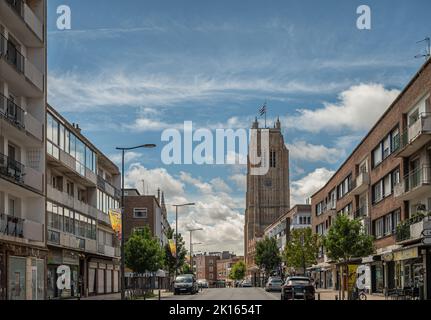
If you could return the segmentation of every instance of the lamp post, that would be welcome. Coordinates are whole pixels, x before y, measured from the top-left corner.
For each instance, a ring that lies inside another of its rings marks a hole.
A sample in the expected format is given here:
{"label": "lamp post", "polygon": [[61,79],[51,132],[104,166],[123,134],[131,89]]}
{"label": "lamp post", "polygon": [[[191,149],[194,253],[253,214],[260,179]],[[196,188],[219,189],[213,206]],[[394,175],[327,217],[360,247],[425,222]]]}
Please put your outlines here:
{"label": "lamp post", "polygon": [[122,165],[121,178],[122,182],[121,191],[121,209],[122,207],[121,214],[121,272],[121,300],[125,300],[125,256],[124,247],[125,243],[124,230],[125,199],[124,197],[125,179],[125,152],[142,148],[154,148],[157,146],[154,144],[146,144],[138,146],[126,148],[124,147],[117,147],[116,150],[122,151]]}
{"label": "lamp post", "polygon": [[192,237],[193,232],[199,231],[203,231],[203,228],[198,228],[194,229],[191,229],[187,230],[190,232],[190,265],[193,273],[194,273],[193,270],[193,256],[192,252],[193,248]]}
{"label": "lamp post", "polygon": [[175,278],[177,277],[178,267],[178,253],[179,255],[178,248],[178,208],[181,207],[189,206],[193,206],[196,204],[194,203],[185,203],[187,204],[171,205],[176,208],[176,228],[175,243],[176,257],[175,274]]}

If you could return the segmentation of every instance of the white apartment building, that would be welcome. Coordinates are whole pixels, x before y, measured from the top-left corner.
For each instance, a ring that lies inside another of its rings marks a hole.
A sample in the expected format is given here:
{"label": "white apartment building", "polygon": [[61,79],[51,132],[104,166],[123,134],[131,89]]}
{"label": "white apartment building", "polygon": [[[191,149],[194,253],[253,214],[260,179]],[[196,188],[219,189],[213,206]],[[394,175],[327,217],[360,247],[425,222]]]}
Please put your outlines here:
{"label": "white apartment building", "polygon": [[[47,295],[49,299],[61,299],[115,293],[120,291],[120,246],[119,239],[112,228],[109,216],[109,209],[118,209],[121,195],[120,188],[120,173],[118,168],[83,135],[78,125],[71,124],[54,109],[48,105],[47,112],[47,222],[48,233],[47,242],[49,252],[47,278]],[[71,272],[71,290],[59,290],[56,284],[59,276],[58,271],[59,266],[67,266]]]}
{"label": "white apartment building", "polygon": [[45,223],[45,145],[44,134],[46,94],[46,0],[0,0],[0,299],[19,300],[40,300],[46,298],[46,265],[47,259]]}

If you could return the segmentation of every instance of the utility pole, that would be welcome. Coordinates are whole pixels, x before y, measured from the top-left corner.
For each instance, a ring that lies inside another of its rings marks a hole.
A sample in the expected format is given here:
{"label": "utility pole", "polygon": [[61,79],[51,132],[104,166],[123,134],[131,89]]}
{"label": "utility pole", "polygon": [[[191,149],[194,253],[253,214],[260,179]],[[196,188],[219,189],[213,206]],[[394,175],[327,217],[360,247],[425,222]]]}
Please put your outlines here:
{"label": "utility pole", "polygon": [[193,247],[192,236],[193,232],[200,231],[204,230],[201,228],[197,228],[195,229],[191,229],[187,230],[190,232],[190,253],[189,251],[190,257],[190,264],[192,272],[193,272]]}

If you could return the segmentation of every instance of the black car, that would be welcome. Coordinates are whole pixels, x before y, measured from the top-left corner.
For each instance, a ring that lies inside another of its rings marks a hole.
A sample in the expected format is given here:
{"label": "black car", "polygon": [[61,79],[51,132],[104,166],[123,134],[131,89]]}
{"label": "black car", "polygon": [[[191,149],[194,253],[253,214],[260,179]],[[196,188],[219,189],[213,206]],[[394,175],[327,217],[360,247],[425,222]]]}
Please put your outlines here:
{"label": "black car", "polygon": [[177,295],[183,293],[189,293],[193,295],[199,292],[199,287],[194,276],[192,275],[180,275],[175,279],[174,286],[174,294]]}
{"label": "black car", "polygon": [[282,287],[281,300],[315,300],[315,289],[313,284],[310,278],[306,277],[288,277]]}

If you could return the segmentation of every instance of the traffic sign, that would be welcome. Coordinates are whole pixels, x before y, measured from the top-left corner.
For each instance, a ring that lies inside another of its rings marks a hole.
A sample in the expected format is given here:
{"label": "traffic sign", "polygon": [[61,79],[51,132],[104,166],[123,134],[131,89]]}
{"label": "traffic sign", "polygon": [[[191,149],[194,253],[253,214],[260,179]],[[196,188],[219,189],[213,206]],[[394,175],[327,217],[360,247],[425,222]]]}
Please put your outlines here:
{"label": "traffic sign", "polygon": [[425,237],[422,241],[423,244],[426,245],[431,245],[431,237],[427,237],[426,239]]}

